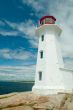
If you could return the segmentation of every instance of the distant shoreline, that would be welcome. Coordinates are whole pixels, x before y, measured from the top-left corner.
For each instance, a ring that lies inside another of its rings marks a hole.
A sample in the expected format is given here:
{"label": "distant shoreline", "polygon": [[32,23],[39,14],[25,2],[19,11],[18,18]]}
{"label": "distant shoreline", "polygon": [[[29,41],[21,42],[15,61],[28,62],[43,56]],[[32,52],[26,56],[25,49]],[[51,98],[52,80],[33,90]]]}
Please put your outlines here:
{"label": "distant shoreline", "polygon": [[5,82],[12,82],[23,83],[34,83],[36,81],[22,81],[10,80],[0,80],[0,81]]}
{"label": "distant shoreline", "polygon": [[13,82],[24,83],[34,83],[34,81],[11,81],[9,82]]}

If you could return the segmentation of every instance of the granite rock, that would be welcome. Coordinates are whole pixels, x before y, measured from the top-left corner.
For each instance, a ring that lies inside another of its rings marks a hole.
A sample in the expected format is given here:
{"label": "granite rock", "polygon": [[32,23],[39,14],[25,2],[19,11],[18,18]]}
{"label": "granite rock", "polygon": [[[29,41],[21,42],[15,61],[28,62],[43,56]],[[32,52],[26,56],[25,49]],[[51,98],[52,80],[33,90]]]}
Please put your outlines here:
{"label": "granite rock", "polygon": [[0,110],[73,110],[73,94],[71,93],[72,94],[64,93],[54,94],[52,95],[42,96],[35,94],[31,92],[22,92],[20,93],[15,93],[4,95],[0,95]]}

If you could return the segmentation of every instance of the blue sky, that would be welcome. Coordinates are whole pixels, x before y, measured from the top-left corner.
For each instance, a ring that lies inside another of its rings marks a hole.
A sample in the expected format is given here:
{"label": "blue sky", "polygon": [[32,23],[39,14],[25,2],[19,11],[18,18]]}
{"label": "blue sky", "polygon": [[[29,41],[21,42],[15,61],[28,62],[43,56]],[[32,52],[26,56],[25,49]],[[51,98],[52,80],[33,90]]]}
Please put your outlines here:
{"label": "blue sky", "polygon": [[64,61],[66,67],[72,69],[73,67],[73,27],[73,1],[71,0],[67,0],[65,3],[65,0],[43,0],[0,0],[0,80],[30,80],[34,79],[35,69],[37,52],[38,48],[38,39],[35,35],[35,30],[40,18],[45,15],[52,15],[56,17],[57,19],[56,25],[57,24],[61,27],[63,31],[61,36],[60,38],[60,42],[62,50],[62,54]]}

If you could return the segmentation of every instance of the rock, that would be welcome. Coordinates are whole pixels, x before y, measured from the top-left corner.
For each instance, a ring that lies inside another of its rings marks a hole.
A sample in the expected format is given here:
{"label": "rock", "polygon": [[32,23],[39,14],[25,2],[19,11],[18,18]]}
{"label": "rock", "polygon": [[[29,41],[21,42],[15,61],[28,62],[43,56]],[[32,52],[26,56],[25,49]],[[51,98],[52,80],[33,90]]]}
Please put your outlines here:
{"label": "rock", "polygon": [[6,108],[1,110],[33,110],[33,108],[29,106],[16,106],[18,107]]}
{"label": "rock", "polygon": [[41,109],[37,109],[40,110],[47,110],[43,108]]}
{"label": "rock", "polygon": [[73,95],[72,94],[68,94],[65,100],[64,101],[63,106],[61,106],[61,110],[73,110]]}
{"label": "rock", "polygon": [[36,102],[40,104],[41,103],[48,102],[49,100],[49,96],[39,96],[36,101],[38,101]]}
{"label": "rock", "polygon": [[73,110],[73,94],[61,93],[52,95],[42,96],[35,94],[31,92],[23,92],[19,93],[15,93],[4,95],[0,95],[0,110]]}
{"label": "rock", "polygon": [[49,105],[51,105],[52,103],[53,107],[53,108],[60,109],[61,104],[64,99],[66,96],[66,94],[57,94],[49,96],[50,100],[49,101]]}
{"label": "rock", "polygon": [[33,107],[36,109],[36,108],[41,109],[53,110],[57,110],[60,109],[60,104],[61,106],[62,101],[65,97],[65,94],[59,94],[55,95],[45,96],[43,98],[43,96],[38,98],[38,102],[36,104],[35,103]]}
{"label": "rock", "polygon": [[17,93],[16,95],[6,98],[0,99],[0,108],[10,107],[22,105],[27,104],[25,105],[30,105],[34,104],[38,97],[37,95],[31,93],[30,91],[30,93],[26,92],[28,93],[23,92],[25,93]]}
{"label": "rock", "polygon": [[35,109],[45,109],[52,108],[52,106],[51,104],[49,108],[49,102],[45,102],[45,103],[36,104],[32,107]]}
{"label": "rock", "polygon": [[67,110],[73,110],[73,102],[72,102],[67,105]]}
{"label": "rock", "polygon": [[11,94],[0,95],[0,99],[6,98],[16,95],[18,93],[9,93]]}

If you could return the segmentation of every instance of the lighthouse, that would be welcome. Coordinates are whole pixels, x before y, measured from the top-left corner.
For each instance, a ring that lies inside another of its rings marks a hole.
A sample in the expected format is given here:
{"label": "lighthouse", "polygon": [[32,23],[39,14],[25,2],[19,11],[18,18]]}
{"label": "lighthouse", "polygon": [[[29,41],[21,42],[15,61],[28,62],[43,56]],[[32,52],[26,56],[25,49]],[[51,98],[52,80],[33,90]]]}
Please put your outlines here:
{"label": "lighthouse", "polygon": [[45,94],[43,95],[50,94],[57,94],[59,92],[72,92],[73,88],[73,71],[65,69],[64,66],[63,59],[61,53],[60,45],[59,42],[59,38],[62,31],[62,29],[58,26],[55,24],[56,18],[52,16],[45,16],[40,19],[40,25],[36,30],[36,36],[38,37],[39,41],[38,52],[37,59],[36,70],[35,79],[35,83],[32,89],[33,92],[40,94]]}

